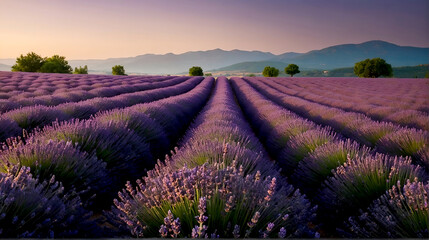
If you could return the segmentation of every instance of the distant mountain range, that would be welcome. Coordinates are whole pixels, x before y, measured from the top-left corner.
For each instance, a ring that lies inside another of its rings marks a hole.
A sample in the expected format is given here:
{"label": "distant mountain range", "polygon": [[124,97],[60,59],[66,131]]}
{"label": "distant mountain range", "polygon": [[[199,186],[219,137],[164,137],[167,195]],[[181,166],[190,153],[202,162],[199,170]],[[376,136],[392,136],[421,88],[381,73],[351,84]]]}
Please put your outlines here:
{"label": "distant mountain range", "polygon": [[[140,55],[135,57],[85,60],[69,60],[69,64],[73,67],[87,65],[90,71],[110,73],[113,65],[123,65],[127,73],[166,74],[173,74],[186,73],[189,68],[193,66],[200,66],[206,71],[230,71],[253,72],[261,72],[265,66],[270,65],[278,68],[282,70],[288,63],[294,63],[299,65],[300,69],[307,70],[311,69],[318,70],[331,70],[337,68],[352,67],[357,62],[369,58],[379,57],[383,58],[394,67],[403,66],[413,66],[429,63],[429,48],[401,46],[382,41],[371,41],[358,44],[346,44],[333,46],[319,50],[315,50],[305,53],[300,53],[290,52],[278,55],[267,52],[234,50],[228,51],[217,49],[206,51],[194,51],[181,54],[174,54],[170,53],[162,55],[150,54]],[[0,70],[7,70],[14,63],[14,59],[0,59],[0,64],[5,64],[9,66],[0,65]]]}
{"label": "distant mountain range", "polygon": [[358,44],[350,44],[338,45],[318,50],[314,50],[304,54],[292,53],[281,54],[271,59],[260,61],[248,61],[227,66],[215,70],[220,71],[232,71],[255,72],[261,72],[265,66],[273,66],[284,70],[285,64],[294,63],[299,65],[301,69],[330,70],[338,68],[352,67],[355,63],[363,60],[367,58],[372,58],[379,57],[384,59],[394,67],[405,66],[415,66],[421,64],[425,64],[429,63],[429,48],[410,47],[406,46],[400,46],[390,43],[382,41],[371,41]]}

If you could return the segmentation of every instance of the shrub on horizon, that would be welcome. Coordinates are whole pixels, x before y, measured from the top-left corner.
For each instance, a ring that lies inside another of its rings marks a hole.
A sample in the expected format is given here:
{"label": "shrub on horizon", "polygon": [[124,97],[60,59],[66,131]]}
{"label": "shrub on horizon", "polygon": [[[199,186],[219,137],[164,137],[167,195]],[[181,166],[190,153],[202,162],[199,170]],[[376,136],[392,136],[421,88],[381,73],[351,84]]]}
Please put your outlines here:
{"label": "shrub on horizon", "polygon": [[293,75],[300,73],[299,66],[295,64],[289,64],[285,69],[285,73],[291,75],[289,76],[293,77]]}
{"label": "shrub on horizon", "polygon": [[39,72],[46,73],[72,73],[72,69],[70,65],[68,65],[68,61],[67,60],[66,61],[64,56],[55,55],[51,57],[46,59],[39,70]]}
{"label": "shrub on horizon", "polygon": [[392,66],[385,61],[384,59],[378,58],[375,58],[371,59],[366,59],[362,61],[355,64],[354,68],[354,72],[358,77],[371,78],[377,78],[381,76],[391,77],[393,74]]}
{"label": "shrub on horizon", "polygon": [[274,67],[266,66],[263,71],[262,74],[265,77],[277,77],[279,75],[279,71],[278,69]]}
{"label": "shrub on horizon", "polygon": [[126,75],[125,72],[124,66],[120,65],[116,65],[112,67],[112,75]]}
{"label": "shrub on horizon", "polygon": [[12,71],[15,72],[38,72],[46,60],[47,59],[43,58],[39,55],[33,52],[31,52],[26,55],[25,56],[21,54],[16,60],[16,65],[15,63],[12,67]]}
{"label": "shrub on horizon", "polygon": [[88,68],[86,64],[84,67],[79,66],[79,68],[77,67],[75,67],[73,74],[88,74]]}
{"label": "shrub on horizon", "polygon": [[203,69],[201,67],[197,66],[194,66],[190,68],[189,71],[189,75],[192,76],[201,76],[205,75],[203,73]]}

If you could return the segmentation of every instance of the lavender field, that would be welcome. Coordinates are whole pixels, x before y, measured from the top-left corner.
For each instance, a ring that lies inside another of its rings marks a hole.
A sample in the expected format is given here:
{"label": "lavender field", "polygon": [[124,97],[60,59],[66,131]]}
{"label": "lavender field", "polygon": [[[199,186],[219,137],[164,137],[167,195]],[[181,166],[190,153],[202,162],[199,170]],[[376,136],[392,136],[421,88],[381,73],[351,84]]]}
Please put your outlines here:
{"label": "lavender field", "polygon": [[0,72],[0,238],[30,238],[62,237],[75,238],[158,237],[205,238],[429,238],[429,81],[425,79],[310,78],[218,77],[154,76],[121,76]]}

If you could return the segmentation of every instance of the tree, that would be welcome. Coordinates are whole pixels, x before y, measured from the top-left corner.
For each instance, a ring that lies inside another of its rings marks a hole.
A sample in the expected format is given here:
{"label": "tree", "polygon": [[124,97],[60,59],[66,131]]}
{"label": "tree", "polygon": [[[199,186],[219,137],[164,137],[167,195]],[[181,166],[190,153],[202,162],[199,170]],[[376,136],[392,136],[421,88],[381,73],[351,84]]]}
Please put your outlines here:
{"label": "tree", "polygon": [[203,69],[201,67],[197,66],[194,66],[190,68],[189,71],[189,75],[192,76],[201,76],[205,75],[203,73]]}
{"label": "tree", "polygon": [[291,75],[289,76],[293,77],[293,75],[300,73],[299,66],[295,64],[289,64],[285,69],[285,73]]}
{"label": "tree", "polygon": [[266,66],[263,71],[262,73],[264,77],[277,77],[279,75],[279,71],[278,69],[274,67]]}
{"label": "tree", "polygon": [[75,69],[73,73],[74,74],[88,74],[88,68],[86,64],[84,67],[79,66],[79,68],[75,67]]}
{"label": "tree", "polygon": [[17,72],[38,72],[44,63],[46,59],[33,52],[29,52],[26,56],[20,55],[21,56],[16,59],[16,64],[12,66],[12,71]]}
{"label": "tree", "polygon": [[46,60],[41,67],[39,71],[39,72],[46,73],[72,73],[72,69],[70,65],[68,65],[68,61],[66,61],[64,56],[55,55],[51,57],[46,59]]}
{"label": "tree", "polygon": [[384,59],[378,58],[375,58],[371,59],[366,59],[363,61],[356,63],[354,67],[354,73],[359,77],[373,78],[377,78],[381,76],[385,76],[389,77],[393,75],[393,73],[392,66],[385,61]]}
{"label": "tree", "polygon": [[115,75],[126,75],[125,72],[124,66],[118,65],[114,65],[116,66],[112,67],[112,74]]}

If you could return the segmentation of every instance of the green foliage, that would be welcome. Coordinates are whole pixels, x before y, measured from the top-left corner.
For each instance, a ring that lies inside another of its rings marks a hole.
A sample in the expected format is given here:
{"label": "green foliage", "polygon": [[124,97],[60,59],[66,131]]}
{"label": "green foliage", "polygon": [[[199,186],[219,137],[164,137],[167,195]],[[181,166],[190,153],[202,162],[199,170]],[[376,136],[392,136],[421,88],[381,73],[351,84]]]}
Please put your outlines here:
{"label": "green foliage", "polygon": [[55,55],[51,57],[46,59],[46,60],[41,67],[39,71],[39,72],[46,73],[72,73],[72,69],[70,65],[68,65],[68,61],[66,61],[64,56]]}
{"label": "green foliage", "polygon": [[256,75],[252,73],[253,74],[249,74],[246,76],[251,77],[255,77]]}
{"label": "green foliage", "polygon": [[33,52],[29,52],[26,56],[22,55],[16,59],[16,64],[12,66],[12,71],[17,72],[38,72],[44,63],[46,59]]}
{"label": "green foliage", "polygon": [[295,64],[289,64],[285,69],[285,73],[291,75],[289,76],[293,77],[293,75],[300,73],[299,66]]}
{"label": "green foliage", "polygon": [[202,68],[198,66],[194,66],[190,68],[189,71],[189,75],[192,76],[202,76],[204,75],[203,72]]}
{"label": "green foliage", "polygon": [[363,61],[356,63],[354,67],[354,72],[357,76],[361,77],[372,78],[377,78],[381,76],[388,76],[388,77],[393,75],[393,71],[391,65],[387,63],[384,59],[378,58],[374,58],[372,59],[366,59]]}
{"label": "green foliage", "polygon": [[212,73],[205,73],[207,74],[203,74],[206,76],[213,76]]}
{"label": "green foliage", "polygon": [[116,65],[112,67],[112,74],[115,75],[126,75],[125,72],[124,66],[118,65]]}
{"label": "green foliage", "polygon": [[55,55],[49,58],[43,58],[34,52],[30,52],[25,56],[21,55],[16,61],[16,64],[12,66],[12,71],[29,72],[57,73],[72,73],[72,68],[68,64],[64,56]]}
{"label": "green foliage", "polygon": [[84,67],[79,66],[79,68],[75,67],[75,69],[73,73],[74,74],[88,74],[88,68],[86,64]]}
{"label": "green foliage", "polygon": [[266,66],[263,71],[262,73],[264,77],[277,77],[279,75],[279,71],[278,69],[274,67]]}

